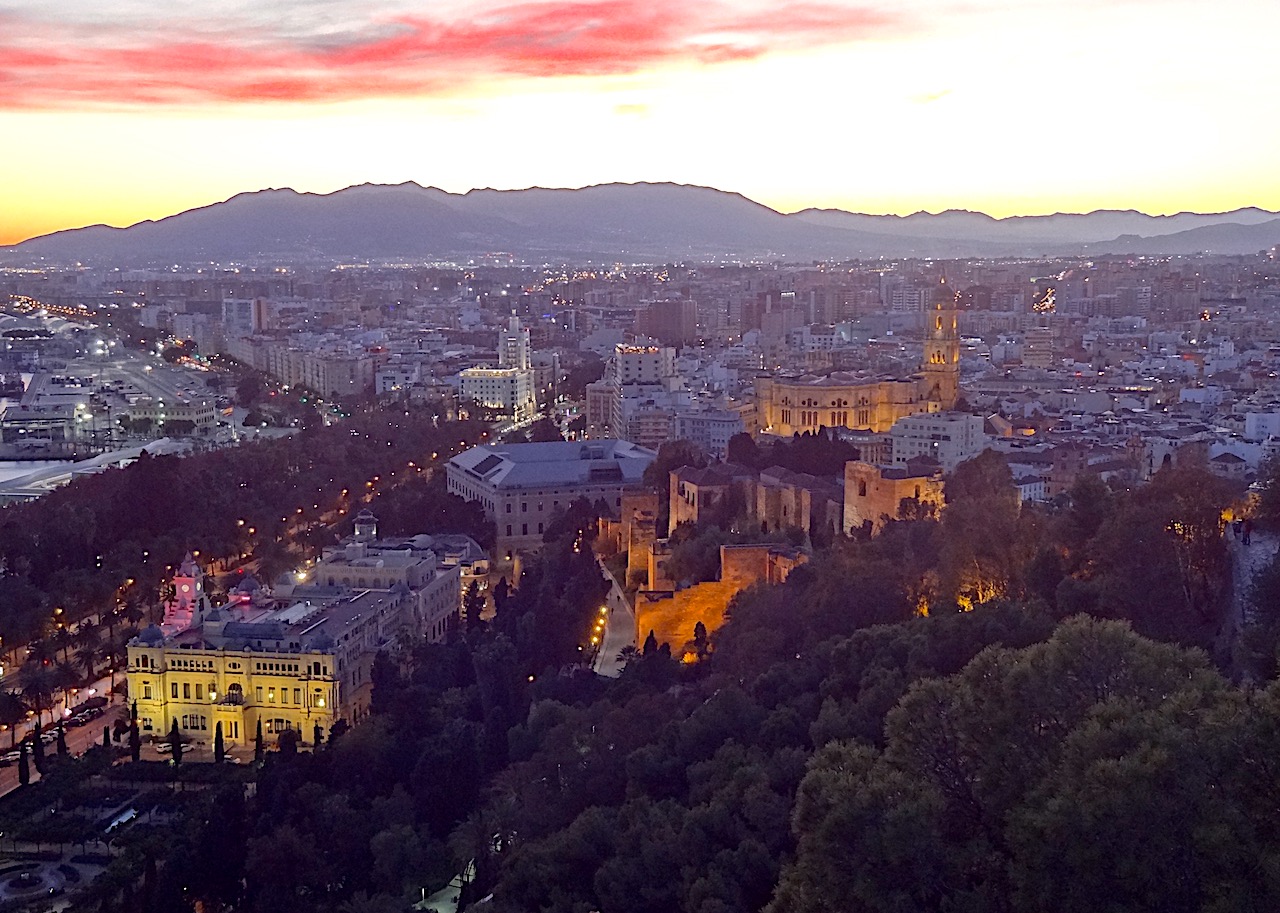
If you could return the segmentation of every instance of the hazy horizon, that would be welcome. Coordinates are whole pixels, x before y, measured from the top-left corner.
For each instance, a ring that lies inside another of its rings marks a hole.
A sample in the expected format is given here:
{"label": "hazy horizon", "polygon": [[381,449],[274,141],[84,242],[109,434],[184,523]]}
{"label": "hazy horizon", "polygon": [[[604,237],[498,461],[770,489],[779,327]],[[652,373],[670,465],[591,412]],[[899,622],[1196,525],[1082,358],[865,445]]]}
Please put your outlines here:
{"label": "hazy horizon", "polygon": [[951,212],[988,216],[999,221],[1018,218],[1045,218],[1053,216],[1084,216],[1102,212],[1133,213],[1156,218],[1190,214],[1201,215],[1225,215],[1244,210],[1253,210],[1280,215],[1280,208],[1273,210],[1259,204],[1247,204],[1223,210],[1176,208],[1159,211],[1144,210],[1134,206],[1112,206],[1083,210],[1067,210],[997,213],[975,208],[953,206],[890,212],[858,210],[817,202],[793,208],[782,208],[735,189],[683,182],[639,179],[632,181],[617,180],[571,186],[530,185],[514,187],[479,186],[456,190],[412,179],[396,182],[366,181],[326,190],[301,189],[290,186],[268,186],[238,191],[229,195],[168,212],[159,212],[127,222],[93,221],[67,225],[12,240],[0,239],[0,246],[9,246],[59,232],[100,227],[123,229],[150,222],[158,222],[174,216],[224,203],[239,196],[288,191],[301,195],[330,196],[361,187],[382,187],[391,188],[414,185],[424,190],[437,190],[457,196],[483,191],[516,192],[535,190],[572,191],[604,186],[669,185],[702,188],[739,196],[785,215],[794,215],[808,211],[842,212],[875,217],[905,217],[922,214],[936,216]]}
{"label": "hazy horizon", "polygon": [[1280,210],[1280,182],[1269,153],[1280,144],[1280,123],[1258,114],[1272,108],[1271,36],[1280,30],[1280,6],[1258,0],[1228,0],[1209,6],[1184,0],[1031,0],[1027,2],[914,0],[888,5],[838,0],[776,6],[752,0],[682,4],[658,0],[601,0],[414,4],[405,0],[338,0],[320,5],[174,2],[161,9],[133,0],[63,8],[0,0],[0,130],[6,138],[0,243],[88,224],[126,225],[212,203],[255,187],[286,186],[323,193],[366,181],[393,184],[410,178],[458,192],[472,186],[576,186],[645,179],[731,188],[782,212],[824,206],[874,214],[963,209],[1001,215],[1108,210],[1223,212],[1250,205]]}

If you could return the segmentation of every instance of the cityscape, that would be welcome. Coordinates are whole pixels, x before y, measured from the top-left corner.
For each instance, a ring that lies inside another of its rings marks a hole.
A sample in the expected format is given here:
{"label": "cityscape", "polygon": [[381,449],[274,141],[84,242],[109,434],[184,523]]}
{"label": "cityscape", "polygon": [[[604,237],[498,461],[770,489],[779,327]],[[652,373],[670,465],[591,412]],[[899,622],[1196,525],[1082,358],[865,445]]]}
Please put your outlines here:
{"label": "cityscape", "polygon": [[1280,910],[1275,756],[1280,749],[1280,220],[1266,35],[1280,11],[1260,2],[1121,4],[810,4],[593,2],[455,5],[373,0],[148,9],[130,0],[59,12],[0,1],[0,457],[0,913],[256,913],[891,913]]}

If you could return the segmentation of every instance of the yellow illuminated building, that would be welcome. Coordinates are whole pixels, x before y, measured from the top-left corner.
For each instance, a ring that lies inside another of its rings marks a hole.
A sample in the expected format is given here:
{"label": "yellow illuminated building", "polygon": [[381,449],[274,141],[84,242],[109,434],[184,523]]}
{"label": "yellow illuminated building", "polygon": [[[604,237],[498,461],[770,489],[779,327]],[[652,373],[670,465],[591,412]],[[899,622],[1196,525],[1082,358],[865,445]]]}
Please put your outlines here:
{"label": "yellow illuminated building", "polygon": [[763,433],[788,437],[798,433],[815,432],[822,427],[867,430],[877,433],[887,432],[900,419],[913,414],[953,410],[959,398],[959,341],[954,294],[945,283],[940,286],[931,309],[925,314],[926,331],[920,372],[908,378],[885,378],[840,371],[825,375],[763,376],[756,379],[755,387],[758,430]]}

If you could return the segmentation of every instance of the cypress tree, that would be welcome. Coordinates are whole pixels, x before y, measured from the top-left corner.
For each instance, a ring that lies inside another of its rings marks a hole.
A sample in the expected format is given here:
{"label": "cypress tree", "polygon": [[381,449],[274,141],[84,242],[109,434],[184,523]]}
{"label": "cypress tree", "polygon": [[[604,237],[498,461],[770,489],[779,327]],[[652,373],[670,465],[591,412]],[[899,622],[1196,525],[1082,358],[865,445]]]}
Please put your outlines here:
{"label": "cypress tree", "polygon": [[316,722],[313,731],[313,739],[315,748],[318,749],[323,744],[323,731],[319,722]]}
{"label": "cypress tree", "polygon": [[222,722],[218,721],[215,728],[214,747],[214,757],[215,763],[222,764],[225,759],[225,748]]}
{"label": "cypress tree", "polygon": [[256,764],[262,764],[265,759],[265,749],[264,745],[262,723],[258,718],[255,737],[254,760]]}
{"label": "cypress tree", "polygon": [[131,722],[129,730],[129,743],[131,760],[135,762],[140,761],[141,743],[140,733],[137,719],[135,717]]}
{"label": "cypress tree", "polygon": [[130,716],[131,721],[136,723],[138,719],[138,715],[137,704],[136,700],[132,702]]}
{"label": "cypress tree", "polygon": [[66,741],[64,724],[60,720],[57,727],[57,738],[56,745],[58,755],[65,757],[68,753],[68,747]]}
{"label": "cypress tree", "polygon": [[43,731],[38,717],[32,735],[32,758],[36,771],[42,771],[44,759],[44,744],[42,740]]}
{"label": "cypress tree", "polygon": [[107,726],[103,726],[103,736],[102,745],[105,749],[110,747],[110,728]]}
{"label": "cypress tree", "polygon": [[30,782],[30,768],[28,760],[28,755],[27,746],[23,745],[20,751],[20,755],[18,769],[19,782],[21,786],[27,786]]}
{"label": "cypress tree", "polygon": [[182,756],[181,745],[181,737],[177,719],[175,718],[172,723],[169,736],[171,759],[175,767],[180,764]]}

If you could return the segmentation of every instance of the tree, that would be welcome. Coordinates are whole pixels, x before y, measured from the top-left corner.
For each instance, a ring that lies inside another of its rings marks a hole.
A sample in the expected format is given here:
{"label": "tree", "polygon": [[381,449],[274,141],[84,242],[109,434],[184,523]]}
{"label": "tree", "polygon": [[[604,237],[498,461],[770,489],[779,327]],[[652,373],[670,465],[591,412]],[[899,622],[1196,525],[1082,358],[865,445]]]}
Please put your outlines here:
{"label": "tree", "polygon": [[130,722],[129,729],[129,747],[131,760],[136,763],[140,761],[141,753],[141,740],[138,722],[135,716]]}
{"label": "tree", "polygon": [[175,718],[172,723],[168,739],[172,764],[176,767],[181,763],[182,755],[182,740],[177,719]]}
{"label": "tree", "polygon": [[104,726],[102,733],[102,747],[108,749],[110,748],[111,742],[111,732],[109,726]]}
{"label": "tree", "polygon": [[708,633],[705,624],[700,620],[695,624],[693,641],[699,659],[705,658],[708,651]]}
{"label": "tree", "polygon": [[38,720],[42,719],[43,712],[47,709],[55,689],[54,677],[51,668],[38,661],[29,661],[21,667],[19,674],[22,696],[35,712]]}
{"label": "tree", "polygon": [[658,644],[655,631],[651,629],[643,644],[642,655],[646,657],[656,654],[658,651]]}
{"label": "tree", "polygon": [[265,759],[265,746],[263,736],[262,720],[259,718],[257,722],[255,737],[254,760],[256,764],[261,765]]}
{"label": "tree", "polygon": [[38,716],[31,737],[32,753],[35,769],[39,772],[43,772],[44,760],[44,743],[42,739],[42,725]]}
{"label": "tree", "polygon": [[399,670],[396,663],[385,650],[381,650],[375,655],[370,673],[371,689],[369,711],[375,715],[388,713],[396,696],[400,693],[401,685]]}
{"label": "tree", "polygon": [[65,735],[64,723],[60,720],[57,726],[57,733],[56,746],[58,755],[65,757],[68,753],[68,748]]}
{"label": "tree", "polygon": [[19,782],[21,786],[27,786],[30,782],[30,766],[28,760],[28,753],[27,746],[23,745],[20,752],[18,771]]}
{"label": "tree", "polygon": [[466,632],[471,632],[479,628],[481,621],[481,616],[485,606],[485,598],[477,582],[473,580],[468,586],[463,598],[462,612],[463,616],[463,627]]}
{"label": "tree", "polygon": [[279,734],[277,740],[280,756],[282,760],[289,760],[297,756],[297,749],[300,738],[298,731],[289,727]]}
{"label": "tree", "polygon": [[16,744],[17,729],[19,724],[26,718],[26,707],[18,693],[10,690],[0,691],[0,724],[8,728],[10,735],[10,741],[11,747]]}
{"label": "tree", "polygon": [[324,737],[323,730],[319,722],[315,722],[313,730],[313,744],[315,749],[317,750],[322,746]]}
{"label": "tree", "polygon": [[214,747],[214,759],[215,763],[220,764],[224,762],[225,758],[225,746],[222,722],[218,721],[215,726]]}
{"label": "tree", "polygon": [[733,435],[728,442],[726,452],[726,458],[728,462],[752,468],[760,468],[761,452],[752,436],[748,433],[744,432]]}

